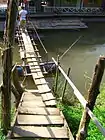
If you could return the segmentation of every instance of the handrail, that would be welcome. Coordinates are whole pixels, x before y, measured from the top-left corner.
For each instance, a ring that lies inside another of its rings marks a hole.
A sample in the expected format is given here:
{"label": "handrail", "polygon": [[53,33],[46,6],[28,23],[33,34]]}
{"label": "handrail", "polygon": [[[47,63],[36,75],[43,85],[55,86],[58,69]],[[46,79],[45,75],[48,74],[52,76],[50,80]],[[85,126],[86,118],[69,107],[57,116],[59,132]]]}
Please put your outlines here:
{"label": "handrail", "polygon": [[87,106],[86,108],[87,103],[88,103],[79,91],[70,79],[66,74],[62,68],[60,67],[62,66],[59,66],[56,60],[52,57],[52,59],[54,62],[58,67],[58,68],[65,78],[74,91],[74,93],[77,98],[80,102],[84,108],[84,110],[85,108],[87,112],[92,120],[103,135],[104,137],[105,135],[105,129],[98,120],[92,112]]}
{"label": "handrail", "polygon": [[47,50],[46,49],[39,36],[35,27],[31,21],[30,22],[31,24],[39,40],[39,41],[43,48],[46,54],[48,54]]}

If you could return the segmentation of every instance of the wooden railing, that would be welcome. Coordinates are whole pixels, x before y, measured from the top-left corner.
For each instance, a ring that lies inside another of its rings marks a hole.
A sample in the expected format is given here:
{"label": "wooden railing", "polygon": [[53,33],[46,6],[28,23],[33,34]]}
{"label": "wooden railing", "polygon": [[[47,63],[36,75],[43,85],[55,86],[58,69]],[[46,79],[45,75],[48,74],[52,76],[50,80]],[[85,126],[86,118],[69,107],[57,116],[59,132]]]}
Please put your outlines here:
{"label": "wooden railing", "polygon": [[87,103],[88,103],[79,91],[70,79],[66,74],[62,68],[60,67],[62,66],[59,66],[57,61],[53,58],[52,59],[62,74],[72,88],[74,92],[75,95],[83,107],[85,109],[86,109],[87,112],[94,123],[100,131],[104,137],[105,135],[105,129],[98,120],[92,112],[87,106],[86,108]]}

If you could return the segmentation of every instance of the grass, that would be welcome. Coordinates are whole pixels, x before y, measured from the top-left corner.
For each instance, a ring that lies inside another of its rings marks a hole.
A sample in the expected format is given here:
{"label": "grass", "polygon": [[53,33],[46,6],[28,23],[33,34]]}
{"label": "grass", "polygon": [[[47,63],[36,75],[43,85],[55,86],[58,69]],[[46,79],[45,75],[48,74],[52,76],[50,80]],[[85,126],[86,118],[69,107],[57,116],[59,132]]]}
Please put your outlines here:
{"label": "grass", "polygon": [[[79,125],[82,115],[83,108],[81,107],[79,103],[77,104],[71,105],[59,103],[58,106],[63,112],[65,117],[72,132],[74,137],[76,137],[77,132],[79,127]],[[99,122],[101,123],[104,128],[105,128],[105,85],[103,85],[101,89],[101,93],[99,95],[97,99],[96,104],[94,108],[94,112],[93,110],[94,115],[98,118]],[[92,119],[89,124],[88,131],[88,135],[86,140],[105,140],[104,136],[101,133],[93,122]]]}
{"label": "grass", "polygon": [[1,100],[0,103],[0,140],[5,140],[5,137],[2,132],[1,125]]}
{"label": "grass", "polygon": [[[2,132],[1,123],[1,114],[0,117],[0,140],[6,140],[6,138]],[[14,115],[15,111],[14,105],[13,107],[12,105],[11,114],[11,119],[13,120]],[[1,113],[1,100],[0,102],[0,115]]]}

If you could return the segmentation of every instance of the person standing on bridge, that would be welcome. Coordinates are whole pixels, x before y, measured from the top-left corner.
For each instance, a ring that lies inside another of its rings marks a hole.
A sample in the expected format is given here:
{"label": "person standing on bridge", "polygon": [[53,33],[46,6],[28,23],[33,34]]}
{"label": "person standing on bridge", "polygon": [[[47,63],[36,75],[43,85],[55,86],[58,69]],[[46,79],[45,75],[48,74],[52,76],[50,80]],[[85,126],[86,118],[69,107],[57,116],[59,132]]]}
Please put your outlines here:
{"label": "person standing on bridge", "polygon": [[26,11],[24,6],[22,6],[22,8],[19,12],[20,25],[20,29],[21,27],[24,31],[26,26],[27,14],[28,14],[27,9]]}

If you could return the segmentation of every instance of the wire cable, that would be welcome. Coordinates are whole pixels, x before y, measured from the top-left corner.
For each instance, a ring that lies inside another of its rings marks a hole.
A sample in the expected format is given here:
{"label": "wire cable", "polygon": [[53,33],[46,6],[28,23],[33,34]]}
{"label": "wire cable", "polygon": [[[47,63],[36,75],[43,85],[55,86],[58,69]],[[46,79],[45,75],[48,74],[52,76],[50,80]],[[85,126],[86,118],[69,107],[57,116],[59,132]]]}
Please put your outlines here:
{"label": "wire cable", "polygon": [[76,39],[75,42],[73,42],[67,50],[60,56],[59,60],[61,60],[68,51],[79,41],[82,36],[78,36],[80,37]]}

